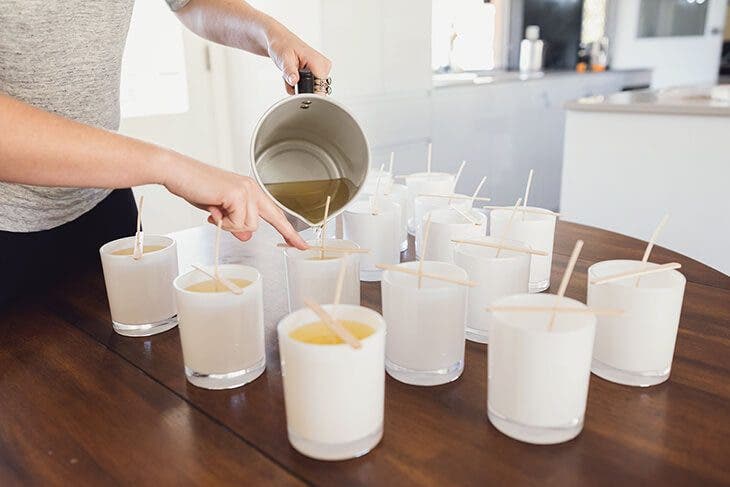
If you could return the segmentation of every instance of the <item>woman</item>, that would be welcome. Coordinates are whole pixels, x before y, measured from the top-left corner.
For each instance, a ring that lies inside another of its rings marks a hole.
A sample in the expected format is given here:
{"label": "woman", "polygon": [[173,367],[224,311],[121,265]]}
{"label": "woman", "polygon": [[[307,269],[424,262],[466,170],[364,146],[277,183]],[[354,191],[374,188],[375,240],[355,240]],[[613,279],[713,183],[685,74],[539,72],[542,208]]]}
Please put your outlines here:
{"label": "woman", "polygon": [[[261,217],[275,227],[290,245],[305,249],[305,243],[270,199],[265,196],[252,179],[212,167],[178,153],[114,133],[119,127],[119,85],[121,60],[134,0],[66,0],[57,3],[44,0],[5,0],[0,3],[0,270],[0,305],[24,289],[50,281],[73,267],[98,262],[98,246],[107,241],[134,233],[137,210],[130,187],[145,184],[162,184],[172,193],[211,213],[211,220],[222,218],[224,228],[243,241],[250,239]],[[316,77],[328,77],[331,62],[270,17],[239,0],[165,0],[183,24],[198,35],[215,42],[270,57],[283,74],[287,91],[292,94],[300,68],[308,67]]]}

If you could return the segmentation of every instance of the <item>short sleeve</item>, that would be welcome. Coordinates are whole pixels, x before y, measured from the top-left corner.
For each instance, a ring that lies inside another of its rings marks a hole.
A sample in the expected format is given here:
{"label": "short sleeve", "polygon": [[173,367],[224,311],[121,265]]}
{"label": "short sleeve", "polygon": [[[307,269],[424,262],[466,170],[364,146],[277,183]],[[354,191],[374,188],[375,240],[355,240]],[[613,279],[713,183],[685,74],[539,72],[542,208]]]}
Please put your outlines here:
{"label": "short sleeve", "polygon": [[176,11],[180,9],[186,5],[191,0],[165,0],[170,8],[171,10]]}

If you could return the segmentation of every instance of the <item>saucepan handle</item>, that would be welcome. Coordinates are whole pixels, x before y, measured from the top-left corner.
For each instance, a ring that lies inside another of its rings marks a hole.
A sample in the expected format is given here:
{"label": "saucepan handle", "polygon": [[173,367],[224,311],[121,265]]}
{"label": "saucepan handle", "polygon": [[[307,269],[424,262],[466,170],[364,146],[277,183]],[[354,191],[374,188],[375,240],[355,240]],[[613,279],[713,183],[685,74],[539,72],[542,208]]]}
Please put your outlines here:
{"label": "saucepan handle", "polygon": [[326,95],[331,94],[331,78],[322,79],[314,77],[309,69],[306,68],[299,71],[299,81],[297,85],[297,94],[314,93]]}

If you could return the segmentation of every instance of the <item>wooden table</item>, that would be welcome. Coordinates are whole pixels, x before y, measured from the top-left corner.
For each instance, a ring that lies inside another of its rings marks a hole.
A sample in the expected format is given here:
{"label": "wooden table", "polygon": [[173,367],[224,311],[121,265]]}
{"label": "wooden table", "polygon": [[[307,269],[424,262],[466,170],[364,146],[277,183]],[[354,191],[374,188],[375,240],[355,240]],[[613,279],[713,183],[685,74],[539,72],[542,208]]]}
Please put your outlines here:
{"label": "wooden table", "polygon": [[[557,446],[533,446],[510,439],[491,426],[486,418],[487,346],[467,342],[465,372],[456,382],[438,387],[415,387],[386,379],[385,434],[381,445],[363,458],[331,464],[302,457],[288,445],[275,324],[287,312],[282,252],[274,247],[275,234],[264,228],[248,245],[225,237],[222,255],[225,262],[240,262],[257,267],[265,277],[267,373],[249,385],[229,391],[205,391],[186,383],[177,329],[149,338],[128,338],[113,334],[101,272],[72,277],[43,297],[16,303],[0,315],[0,484],[148,484],[399,485],[475,485],[498,484],[607,485],[666,484],[705,485],[730,483],[730,278],[689,259],[658,247],[651,258],[657,262],[680,261],[688,279],[672,374],[668,382],[648,389],[625,387],[591,376],[585,427],[578,439]],[[645,243],[623,236],[561,221],[557,230],[552,282],[557,285],[576,238],[585,239],[585,247],[566,295],[585,301],[587,267],[595,261],[616,258],[640,258]],[[182,271],[192,263],[212,263],[213,227],[201,227],[177,233]],[[363,304],[380,310],[380,286],[373,283],[362,285]]]}

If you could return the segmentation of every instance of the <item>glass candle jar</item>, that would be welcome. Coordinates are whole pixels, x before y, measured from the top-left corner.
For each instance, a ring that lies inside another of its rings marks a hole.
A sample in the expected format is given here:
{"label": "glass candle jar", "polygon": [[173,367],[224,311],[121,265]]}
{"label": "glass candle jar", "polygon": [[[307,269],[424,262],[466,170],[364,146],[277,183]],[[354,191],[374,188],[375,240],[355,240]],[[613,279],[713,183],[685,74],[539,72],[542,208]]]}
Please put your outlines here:
{"label": "glass candle jar", "polygon": [[424,251],[426,260],[430,260],[446,262],[453,262],[453,252],[454,246],[453,239],[470,239],[485,236],[487,229],[487,217],[482,211],[470,210],[466,212],[474,221],[469,220],[452,208],[443,208],[430,211],[425,217],[423,223],[425,232],[426,219],[430,216],[431,222],[427,249],[423,250],[422,236],[416,243],[416,248],[419,257]]}
{"label": "glass candle jar", "polygon": [[[501,432],[520,441],[536,444],[552,444],[567,441],[577,436],[583,427],[589,383],[591,358],[597,317],[592,313],[557,313],[551,330],[550,325],[551,312],[514,312],[494,311],[489,337],[488,370],[488,416],[491,423]],[[496,300],[491,306],[556,306],[586,309],[585,305],[573,299],[544,294],[518,294]]]}
{"label": "glass candle jar", "polygon": [[[386,270],[381,283],[383,315],[388,326],[388,338],[386,346],[386,369],[389,375],[404,383],[427,386],[447,383],[456,379],[461,375],[464,365],[466,296],[467,292],[464,286],[423,277],[420,289],[418,285],[418,276],[395,271]],[[427,261],[423,265],[423,272],[441,275],[453,279],[467,279],[466,271],[453,264]],[[408,262],[398,266],[417,271],[419,262]]]}
{"label": "glass candle jar", "polygon": [[[468,244],[456,243],[454,249],[454,263],[466,271],[470,280],[477,282],[478,286],[469,288],[467,302],[466,339],[482,343],[487,343],[492,319],[492,315],[484,309],[499,298],[515,294],[528,293],[530,258],[529,253],[501,249],[497,257],[498,249]],[[502,241],[502,239],[489,236],[481,236],[470,240],[498,245],[501,244],[524,248],[524,243],[510,240]]]}
{"label": "glass candle jar", "polygon": [[241,386],[259,377],[265,370],[265,355],[262,280],[258,270],[248,266],[227,264],[219,266],[220,275],[242,287],[242,294],[234,294],[224,286],[198,270],[194,270],[180,276],[174,281],[179,317],[180,338],[187,380],[193,385],[208,389],[227,389]]}
{"label": "glass candle jar", "polygon": [[319,319],[308,307],[298,310],[282,319],[277,326],[285,402],[288,438],[294,448],[305,456],[321,460],[340,460],[362,456],[378,444],[383,436],[385,322],[379,314],[367,308],[350,305],[324,305],[324,309],[336,319],[349,321],[371,329],[371,333],[360,340],[361,348],[356,349],[347,344],[331,340],[316,340],[317,334],[324,335],[327,330],[305,334],[303,327],[321,324]]}
{"label": "glass candle jar", "polygon": [[400,207],[392,202],[381,201],[377,206],[377,213],[373,213],[369,202],[360,200],[355,202],[348,206],[344,213],[344,234],[347,239],[356,242],[363,248],[369,249],[369,253],[361,254],[360,263],[360,279],[364,281],[380,281],[382,271],[375,266],[379,264],[397,264],[400,260]]}
{"label": "glass candle jar", "polygon": [[[360,289],[359,266],[360,254],[356,253],[349,254],[335,251],[321,251],[317,248],[320,244],[320,240],[311,240],[307,242],[310,246],[309,250],[303,251],[293,248],[284,248],[286,270],[289,313],[305,306],[304,300],[309,299],[319,304],[332,303],[341,266],[344,259],[346,268],[340,303],[360,305]],[[357,249],[361,248],[355,243],[349,240],[325,239],[325,248]]]}
{"label": "glass candle jar", "polygon": [[683,300],[686,279],[677,269],[635,278],[629,278],[602,284],[592,284],[593,280],[624,272],[657,266],[632,260],[611,260],[593,264],[588,270],[587,304],[592,307],[622,309],[623,313],[617,316],[599,316],[593,353],[592,372],[598,376],[616,383],[634,386],[650,386],[666,381],[670,375]]}
{"label": "glass candle jar", "polygon": [[156,235],[146,235],[144,239],[144,253],[138,261],[133,258],[134,236],[122,238],[103,245],[100,249],[100,255],[112,320],[113,328],[117,333],[127,336],[149,336],[169,330],[177,325],[177,313],[172,283],[178,273],[177,249],[175,241],[171,237]]}
{"label": "glass candle jar", "polygon": [[512,221],[509,234],[504,235],[512,212],[512,208],[498,209],[490,211],[490,236],[503,237],[523,242],[532,249],[546,252],[547,256],[532,255],[530,269],[530,292],[539,292],[549,288],[556,221],[557,217],[547,210],[533,207],[527,207],[536,213],[517,211]]}

